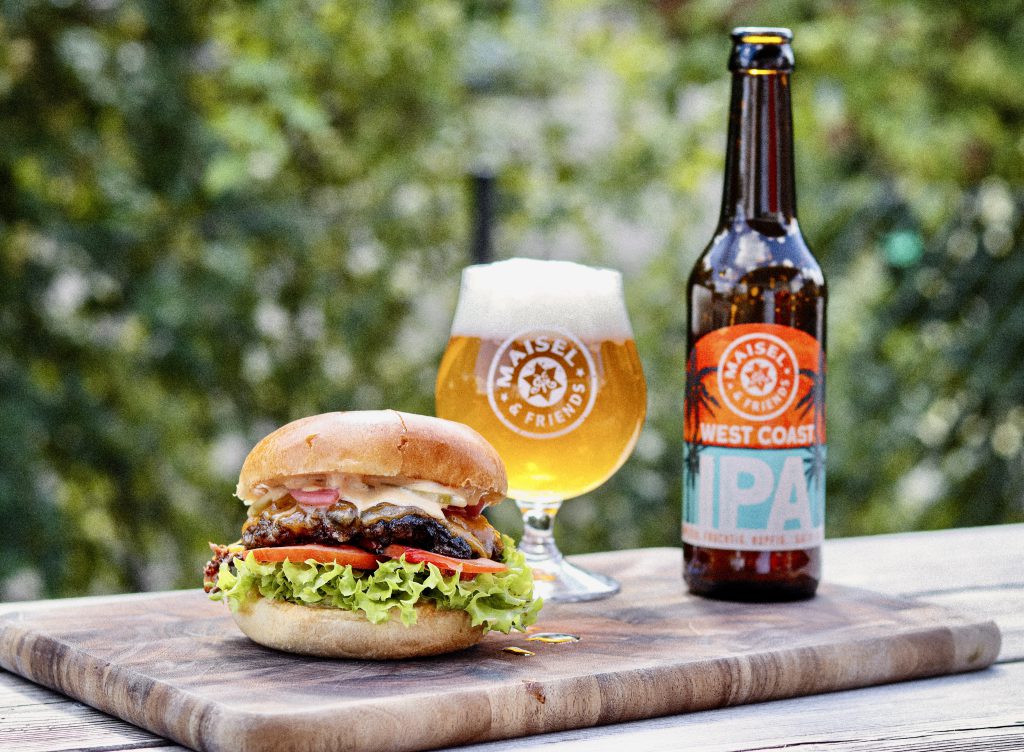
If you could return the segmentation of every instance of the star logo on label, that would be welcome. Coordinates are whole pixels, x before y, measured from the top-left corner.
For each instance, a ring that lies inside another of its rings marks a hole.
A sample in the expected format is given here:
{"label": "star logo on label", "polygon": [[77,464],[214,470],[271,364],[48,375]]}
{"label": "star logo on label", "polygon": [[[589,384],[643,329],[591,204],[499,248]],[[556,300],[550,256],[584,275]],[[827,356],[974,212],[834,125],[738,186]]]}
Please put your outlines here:
{"label": "star logo on label", "polygon": [[740,417],[754,421],[767,421],[784,413],[795,400],[798,386],[796,375],[799,371],[797,359],[792,347],[784,340],[772,334],[759,332],[740,336],[729,344],[719,359],[717,374],[719,391],[727,407]]}

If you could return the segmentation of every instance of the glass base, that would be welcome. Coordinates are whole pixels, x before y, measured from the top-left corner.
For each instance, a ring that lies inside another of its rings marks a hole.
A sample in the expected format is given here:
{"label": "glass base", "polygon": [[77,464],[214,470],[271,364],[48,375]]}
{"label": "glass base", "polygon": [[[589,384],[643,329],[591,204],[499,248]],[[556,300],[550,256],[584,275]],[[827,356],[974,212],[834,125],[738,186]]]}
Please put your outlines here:
{"label": "glass base", "polygon": [[601,574],[588,571],[561,559],[553,568],[549,562],[536,564],[530,563],[534,573],[534,594],[548,602],[579,602],[597,600],[610,597],[620,592],[620,584],[610,577]]}
{"label": "glass base", "polygon": [[620,591],[620,584],[610,577],[585,570],[567,561],[557,547],[552,534],[553,522],[562,502],[558,500],[546,502],[526,502],[517,500],[524,521],[524,533],[519,547],[534,575],[534,594],[549,602],[576,602],[596,600],[612,596]]}

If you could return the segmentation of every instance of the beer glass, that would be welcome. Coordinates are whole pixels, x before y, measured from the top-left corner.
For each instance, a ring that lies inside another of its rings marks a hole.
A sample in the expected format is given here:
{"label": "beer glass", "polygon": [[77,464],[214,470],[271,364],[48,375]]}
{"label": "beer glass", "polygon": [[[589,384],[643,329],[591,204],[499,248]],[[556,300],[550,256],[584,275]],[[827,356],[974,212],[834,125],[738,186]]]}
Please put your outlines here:
{"label": "beer glass", "polygon": [[625,461],[636,443],[646,411],[646,385],[623,298],[620,274],[567,262],[513,259],[465,268],[449,344],[440,367],[436,388],[436,415],[471,425],[493,444],[502,458],[508,474],[509,492],[523,514],[524,532],[520,548],[534,572],[536,594],[553,601],[583,601],[606,597],[618,592],[619,584],[611,578],[579,568],[565,560],[553,540],[553,521],[563,501],[584,494],[605,482]]}

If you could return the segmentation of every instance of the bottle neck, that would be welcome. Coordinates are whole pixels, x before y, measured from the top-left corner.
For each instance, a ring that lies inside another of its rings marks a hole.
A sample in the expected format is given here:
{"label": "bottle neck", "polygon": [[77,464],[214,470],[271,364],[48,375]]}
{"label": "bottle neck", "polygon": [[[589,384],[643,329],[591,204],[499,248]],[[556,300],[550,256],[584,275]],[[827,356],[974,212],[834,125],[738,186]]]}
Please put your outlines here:
{"label": "bottle neck", "polygon": [[726,229],[739,222],[744,222],[763,234],[776,236],[786,234],[793,228],[796,219],[790,79],[788,71],[766,72],[736,71],[733,75],[725,177],[719,229]]}

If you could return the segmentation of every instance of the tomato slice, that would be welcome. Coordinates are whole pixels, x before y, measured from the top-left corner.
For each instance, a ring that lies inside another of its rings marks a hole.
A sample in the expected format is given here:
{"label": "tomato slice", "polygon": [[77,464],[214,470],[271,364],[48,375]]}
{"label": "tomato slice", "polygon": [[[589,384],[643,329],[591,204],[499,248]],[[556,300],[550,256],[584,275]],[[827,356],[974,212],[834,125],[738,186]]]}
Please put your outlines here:
{"label": "tomato slice", "polygon": [[348,545],[329,546],[316,544],[259,548],[249,551],[259,563],[290,561],[295,563],[313,560],[322,563],[337,563],[341,565],[349,565],[357,569],[376,569],[379,563],[376,556],[364,550]]}
{"label": "tomato slice", "polygon": [[419,549],[394,544],[387,547],[384,551],[385,555],[394,558],[401,558],[404,554],[406,561],[413,563],[432,563],[440,569],[449,573],[460,572],[464,575],[471,575],[483,573],[498,573],[508,570],[507,565],[486,558],[470,559],[461,559],[447,556]]}

